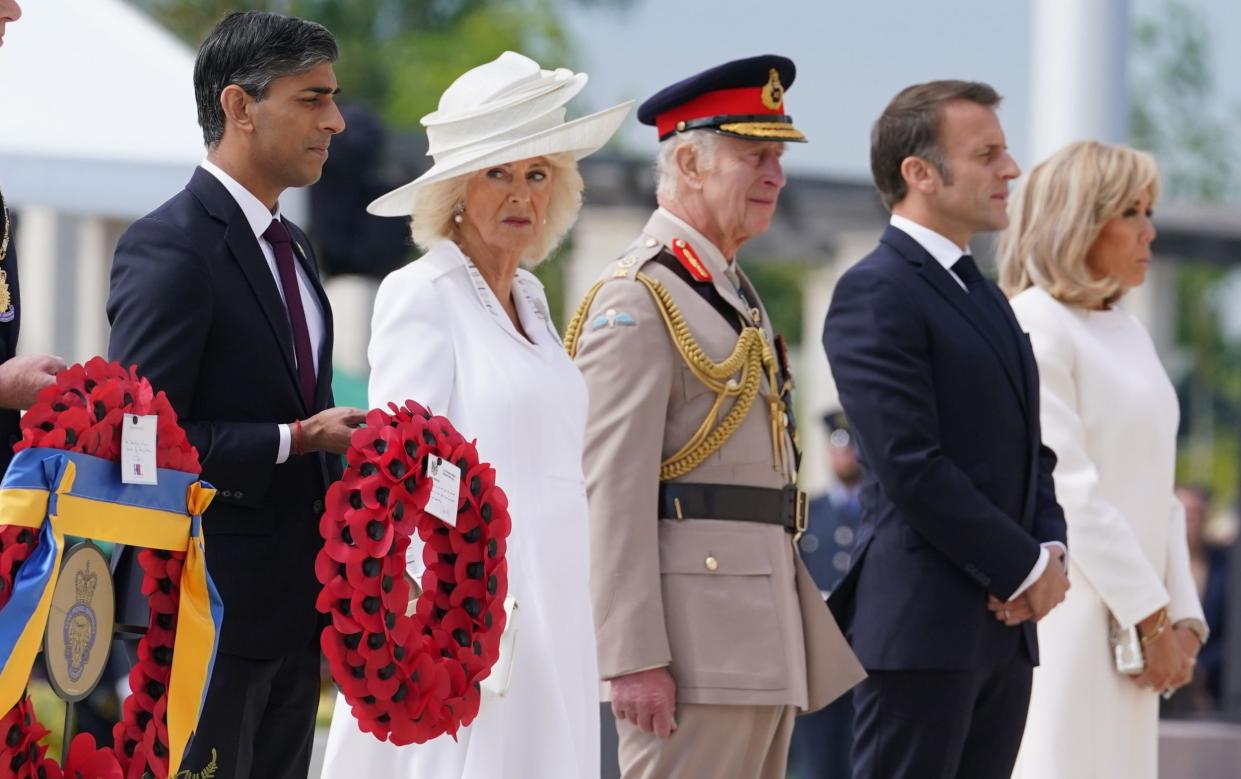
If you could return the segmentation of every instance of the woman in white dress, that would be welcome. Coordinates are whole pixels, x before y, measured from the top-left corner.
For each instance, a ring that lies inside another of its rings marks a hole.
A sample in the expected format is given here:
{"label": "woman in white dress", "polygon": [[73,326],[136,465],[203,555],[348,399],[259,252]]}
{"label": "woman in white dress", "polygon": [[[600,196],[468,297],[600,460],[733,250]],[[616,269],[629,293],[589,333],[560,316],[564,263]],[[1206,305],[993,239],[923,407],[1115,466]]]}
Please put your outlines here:
{"label": "woman in white dress", "polygon": [[[435,165],[420,178],[376,200],[367,210],[381,216],[412,216],[412,238],[427,254],[385,278],[376,297],[370,346],[369,404],[372,408],[411,399],[448,418],[467,439],[476,439],[481,460],[492,463],[509,501],[512,530],[507,547],[509,591],[518,604],[511,668],[492,671],[509,682],[502,695],[484,688],[480,710],[472,725],[424,744],[395,747],[360,731],[343,697],[338,696],[326,750],[324,777],[388,777],[416,779],[527,777],[570,779],[598,776],[600,768],[598,675],[588,584],[588,530],[581,447],[587,406],[584,381],[565,352],[553,324],[541,283],[525,268],[544,259],[577,218],[583,184],[575,160],[602,147],[629,110],[628,103],[566,124],[564,106],[585,84],[586,76],[565,70],[547,71],[522,55],[509,52],[466,73],[445,90],[437,111],[423,119]],[[415,538],[408,555],[410,573],[417,582],[422,574],[421,547]]]}
{"label": "woman in white dress", "polygon": [[[1158,695],[1186,684],[1207,630],[1190,570],[1183,511],[1173,494],[1178,401],[1147,332],[1137,320],[1116,305],[1125,292],[1143,283],[1151,260],[1151,209],[1158,192],[1158,174],[1153,157],[1127,147],[1078,141],[1034,168],[1010,204],[1010,225],[1000,240],[1001,282],[1024,329],[1029,333],[1039,367],[1043,441],[1056,452],[1055,488],[1067,520],[1071,588],[1064,602],[1039,623],[1041,666],[1035,670],[1028,721],[1015,775],[1024,779],[1153,779],[1157,776]],[[1122,627],[1137,626],[1146,668],[1136,676],[1117,672],[1109,643],[1109,618]]]}

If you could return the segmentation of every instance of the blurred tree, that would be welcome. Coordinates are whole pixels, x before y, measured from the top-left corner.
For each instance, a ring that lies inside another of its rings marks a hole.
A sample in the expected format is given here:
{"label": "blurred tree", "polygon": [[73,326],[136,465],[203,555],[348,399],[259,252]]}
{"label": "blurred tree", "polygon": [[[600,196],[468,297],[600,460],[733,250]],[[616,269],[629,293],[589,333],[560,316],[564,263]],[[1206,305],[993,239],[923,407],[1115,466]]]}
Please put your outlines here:
{"label": "blurred tree", "polygon": [[1182,0],[1166,0],[1160,17],[1140,19],[1135,28],[1134,85],[1131,118],[1132,143],[1156,153],[1161,163],[1165,197],[1202,202],[1219,202],[1237,193],[1234,122],[1237,116],[1227,117],[1216,90],[1211,64],[1210,30],[1201,13]]}
{"label": "blurred tree", "polygon": [[[1132,143],[1154,153],[1160,162],[1164,199],[1204,203],[1222,202],[1239,194],[1235,175],[1239,166],[1234,128],[1239,109],[1225,105],[1218,95],[1212,69],[1211,30],[1201,12],[1182,0],[1166,0],[1158,15],[1138,20],[1134,32],[1133,82],[1131,124]],[[1225,334],[1221,314],[1237,304],[1238,284],[1224,284],[1227,268],[1194,264],[1189,256],[1177,266],[1175,297],[1175,335],[1180,361],[1188,368],[1175,378],[1182,407],[1181,450],[1178,459],[1178,480],[1210,484],[1215,494],[1229,503],[1238,495],[1238,440],[1235,432],[1241,417],[1241,342]]]}
{"label": "blurred tree", "polygon": [[787,261],[775,261],[746,256],[742,261],[745,272],[761,298],[770,318],[774,332],[783,334],[789,346],[796,346],[801,342],[805,278],[812,267],[806,263]]}
{"label": "blurred tree", "polygon": [[[442,91],[460,74],[508,49],[520,51],[541,62],[569,66],[573,56],[557,14],[558,0],[309,0],[250,0],[249,9],[284,13],[318,21],[334,32],[342,53],[335,67],[344,97],[371,107],[394,129],[417,127],[419,118],[434,109]],[[225,14],[238,8],[235,0],[133,0],[194,47]],[[598,4],[622,5],[629,0],[578,0]]]}

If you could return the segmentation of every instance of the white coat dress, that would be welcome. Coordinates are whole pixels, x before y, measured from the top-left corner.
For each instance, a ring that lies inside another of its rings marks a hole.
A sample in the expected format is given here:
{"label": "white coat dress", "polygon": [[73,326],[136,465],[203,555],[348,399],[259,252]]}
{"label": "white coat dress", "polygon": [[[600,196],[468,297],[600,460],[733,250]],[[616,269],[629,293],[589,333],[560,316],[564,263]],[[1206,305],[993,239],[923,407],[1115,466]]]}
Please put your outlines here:
{"label": "white coat dress", "polygon": [[[448,418],[467,439],[476,439],[480,459],[492,463],[509,501],[512,529],[508,542],[509,592],[518,600],[518,619],[510,688],[503,698],[484,693],[478,717],[453,740],[446,735],[425,744],[396,747],[359,731],[343,697],[338,696],[325,754],[324,778],[389,777],[396,779],[499,779],[503,778],[582,779],[600,775],[599,685],[588,582],[589,540],[581,453],[587,404],[584,380],[565,352],[552,323],[541,283],[528,270],[518,270],[511,293],[527,338],[516,330],[485,280],[455,244],[447,241],[385,279],[377,294],[368,355],[371,366],[368,401],[372,408],[411,399]],[[417,579],[422,574],[421,550],[411,543],[410,571]]]}
{"label": "white coat dress", "polygon": [[1036,286],[1020,293],[1010,302],[1024,330],[1029,333],[1039,368],[1042,439],[1058,455],[1054,487],[1067,519],[1070,589],[1065,600],[1038,624],[1041,665],[1035,671],[1027,726],[1014,776],[1023,779],[1155,779],[1157,774],[1158,698],[1115,670],[1108,645],[1108,614],[1113,614],[1122,625],[1133,625],[1166,604],[1172,621],[1204,618],[1190,570],[1183,510],[1174,495],[1178,400],[1147,332],[1138,321],[1120,308],[1097,311],[1064,305]]}

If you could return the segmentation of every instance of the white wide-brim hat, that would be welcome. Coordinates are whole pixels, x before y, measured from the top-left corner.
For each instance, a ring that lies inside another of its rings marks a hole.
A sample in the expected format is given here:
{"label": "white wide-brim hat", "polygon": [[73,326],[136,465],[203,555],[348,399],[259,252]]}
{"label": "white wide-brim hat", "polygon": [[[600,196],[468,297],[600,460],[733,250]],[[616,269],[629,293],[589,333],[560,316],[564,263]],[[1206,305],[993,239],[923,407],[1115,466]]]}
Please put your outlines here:
{"label": "white wide-brim hat", "polygon": [[421,118],[428,135],[428,156],[433,157],[433,166],[418,178],[372,201],[366,211],[377,216],[410,216],[418,188],[492,166],[553,154],[570,153],[578,160],[598,150],[611,138],[633,106],[633,100],[566,123],[564,105],[585,86],[588,76],[565,69],[543,70],[534,60],[508,50],[493,61],[469,70],[453,82],[440,99],[438,110]]}

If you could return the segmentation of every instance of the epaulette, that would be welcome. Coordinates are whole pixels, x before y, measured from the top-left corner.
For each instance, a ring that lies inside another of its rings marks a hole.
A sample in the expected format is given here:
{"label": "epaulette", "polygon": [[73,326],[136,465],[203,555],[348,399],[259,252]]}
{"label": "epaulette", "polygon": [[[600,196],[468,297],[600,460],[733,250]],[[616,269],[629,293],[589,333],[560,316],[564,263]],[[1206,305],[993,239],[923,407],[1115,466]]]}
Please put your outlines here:
{"label": "epaulette", "polygon": [[638,271],[643,265],[659,255],[664,248],[663,244],[656,238],[643,234],[629,246],[625,250],[620,256],[606,267],[601,280],[622,279],[635,280]]}

